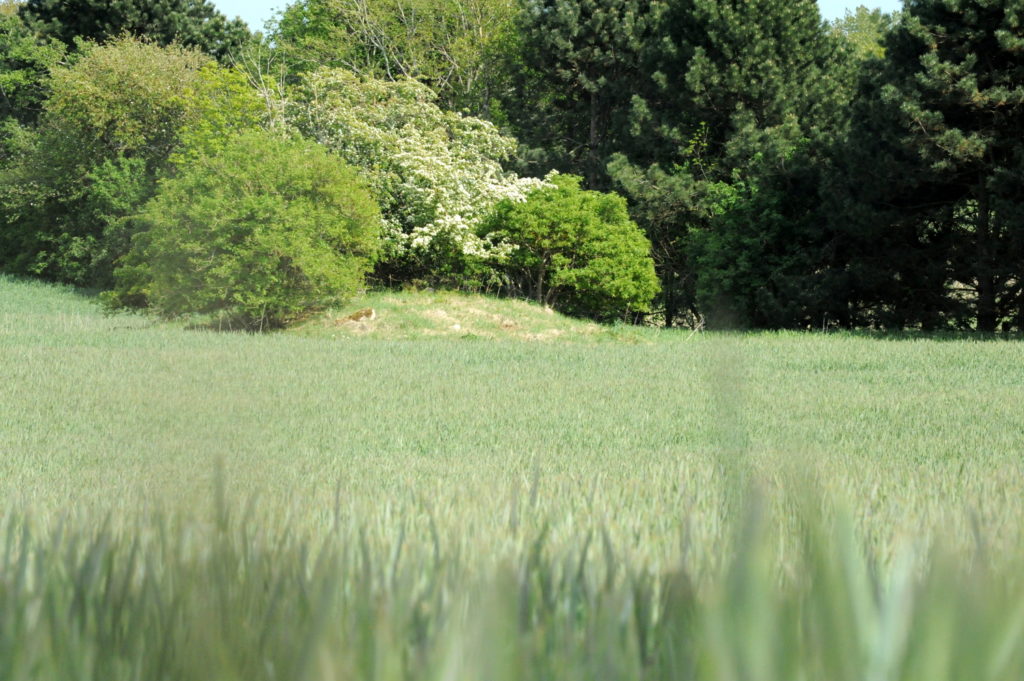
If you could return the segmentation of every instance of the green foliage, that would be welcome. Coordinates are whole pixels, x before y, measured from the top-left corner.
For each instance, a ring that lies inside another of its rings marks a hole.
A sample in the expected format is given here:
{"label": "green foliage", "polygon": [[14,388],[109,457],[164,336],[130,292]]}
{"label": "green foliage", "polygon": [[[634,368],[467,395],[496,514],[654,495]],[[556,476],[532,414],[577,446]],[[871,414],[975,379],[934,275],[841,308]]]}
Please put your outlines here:
{"label": "green foliage", "polygon": [[363,171],[382,210],[384,221],[382,262],[377,275],[384,281],[422,281],[433,285],[468,286],[480,278],[473,265],[492,252],[494,244],[477,236],[475,228],[496,203],[504,198],[522,199],[529,190],[540,185],[538,180],[521,178],[503,169],[501,162],[512,152],[515,142],[486,121],[440,109],[430,88],[410,78],[392,81],[361,77],[345,70],[335,69],[306,74],[292,93],[291,120],[304,133]]}
{"label": "green foliage", "polygon": [[632,201],[631,214],[643,228],[652,245],[651,253],[661,282],[663,319],[665,326],[670,327],[681,321],[692,326],[698,326],[700,313],[696,303],[696,267],[690,262],[690,227],[707,217],[710,208],[703,199],[707,188],[695,173],[689,172],[685,167],[673,166],[666,170],[656,163],[644,170],[632,164],[624,154],[614,154],[608,165],[608,171],[622,190]]}
{"label": "green foliage", "polygon": [[651,13],[649,0],[529,0],[516,18],[516,31],[506,50],[506,65],[513,87],[504,92],[503,104],[512,130],[521,143],[517,161],[524,172],[540,176],[552,169],[583,175],[589,188],[606,188],[608,182],[604,166],[610,153],[621,151],[629,129],[632,97],[646,89],[650,75],[641,68],[640,59],[645,42],[659,39],[650,32]]}
{"label": "green foliage", "polygon": [[687,256],[696,274],[694,289],[695,302],[708,323],[717,327],[814,328],[836,323],[847,326],[848,280],[825,209],[822,195],[833,155],[819,131],[809,130],[793,115],[779,125],[762,130],[749,125],[736,132],[729,141],[730,150],[738,153],[727,160],[738,165],[730,177],[714,182],[706,180],[698,183],[696,213],[686,241]]}
{"label": "green foliage", "polygon": [[645,41],[642,61],[652,84],[633,98],[632,140],[610,166],[615,181],[634,201],[634,213],[655,242],[661,264],[666,319],[670,324],[681,311],[704,316],[712,323],[747,326],[800,327],[820,324],[823,314],[840,317],[847,302],[835,292],[832,238],[819,200],[835,137],[843,134],[853,83],[851,65],[838,40],[826,32],[813,0],[760,0],[738,3],[722,0],[692,0],[660,6],[652,19],[652,38]]}
{"label": "green foliage", "polygon": [[272,40],[296,71],[312,71],[321,68],[342,68],[363,76],[390,80],[413,78],[431,86],[443,108],[470,112],[474,115],[492,113],[492,101],[499,93],[501,73],[496,64],[500,56],[499,51],[508,37],[517,8],[515,0],[349,0],[298,0],[286,8],[275,24]]}
{"label": "green foliage", "polygon": [[251,330],[279,327],[316,308],[343,301],[360,287],[376,253],[379,224],[379,211],[353,169],[315,144],[281,139],[267,133],[250,132],[229,139],[215,154],[195,157],[176,177],[162,181],[159,191],[138,217],[143,230],[138,234],[118,291],[110,299],[116,303],[144,294],[155,310],[166,316],[216,313]]}
{"label": "green foliage", "polygon": [[224,68],[213,62],[207,62],[201,66],[184,89],[183,95],[193,109],[184,122],[179,125],[179,145],[169,158],[177,167],[185,167],[197,154],[211,155],[223,149],[231,135],[237,132],[257,128],[268,117],[267,107],[250,85],[245,75],[240,70]]}
{"label": "green foliage", "polygon": [[109,0],[28,0],[21,6],[20,13],[27,23],[45,37],[57,39],[72,48],[78,40],[102,42],[118,38],[124,34],[147,38],[161,45],[176,44],[197,49],[223,61],[252,37],[241,19],[228,20],[209,0]]}
{"label": "green foliage", "polygon": [[579,189],[583,178],[567,175],[555,175],[548,179],[554,186],[535,189],[523,202],[503,201],[481,227],[482,234],[491,239],[514,247],[503,263],[515,290],[540,302],[570,313],[602,319],[621,318],[632,312],[646,312],[658,288],[648,241],[629,217],[624,198],[615,195]]}
{"label": "green foliage", "polygon": [[[1024,330],[1024,218],[1021,123],[1023,40],[1018,5],[1012,0],[915,0],[898,16],[860,7],[832,25],[822,22],[814,0],[380,0],[298,0],[281,13],[270,41],[249,43],[233,57],[245,63],[244,76],[176,46],[164,51],[121,34],[146,34],[159,44],[174,39],[224,57],[233,37],[207,0],[5,1],[0,11],[0,267],[103,288],[132,237],[132,213],[154,193],[158,179],[218,151],[234,132],[262,125],[313,139],[361,170],[383,213],[382,253],[373,275],[382,283],[492,290],[505,284],[492,265],[509,253],[497,238],[480,237],[480,224],[500,200],[521,201],[530,192],[551,169],[581,175],[587,189],[618,190],[628,197],[631,215],[649,237],[661,289],[652,318],[658,322],[782,328],[856,327]],[[68,64],[58,38],[73,44]],[[98,48],[81,37],[113,42]]]}
{"label": "green foliage", "polygon": [[[37,119],[48,92],[49,70],[58,64],[64,53],[63,45],[56,41],[41,40],[19,18],[16,13],[0,12],[0,125],[8,126],[12,120],[18,124],[32,124]],[[7,136],[0,130],[0,137]]]}
{"label": "green foliage", "polygon": [[833,31],[846,39],[858,58],[863,60],[883,58],[885,54],[884,41],[888,32],[892,30],[896,23],[896,17],[891,14],[883,13],[879,8],[871,9],[861,5],[852,12],[847,10],[843,18],[837,19],[832,22]]}
{"label": "green foliage", "polygon": [[109,158],[119,155],[146,158],[156,165],[164,162],[179,142],[180,129],[190,117],[197,117],[196,107],[187,95],[200,70],[209,60],[198,52],[177,47],[162,47],[132,38],[123,38],[102,46],[88,46],[81,57],[72,64],[53,69],[52,93],[46,104],[46,114],[42,129],[48,148],[58,145],[51,155],[67,159],[63,165],[85,169],[97,158]]}
{"label": "green foliage", "polygon": [[185,141],[198,150],[215,149],[220,138],[236,130],[254,127],[261,121],[261,105],[240,74],[220,67],[198,52],[122,38],[103,46],[87,46],[73,64],[54,68],[46,108],[37,128],[21,136],[19,152],[5,170],[0,190],[5,228],[0,239],[0,262],[7,269],[90,286],[109,287],[114,263],[122,254],[131,226],[127,219],[154,193],[157,179],[168,170],[176,152],[181,163],[189,158],[181,149]]}
{"label": "green foliage", "polygon": [[[836,295],[833,254],[819,197],[835,138],[842,135],[854,82],[852,66],[839,40],[822,25],[814,0],[756,0],[741,3],[728,0],[692,0],[655,4],[633,0],[540,1],[527,3],[519,21],[519,42],[510,67],[520,81],[518,91],[537,93],[507,106],[512,127],[523,143],[518,160],[524,167],[570,169],[584,175],[590,188],[614,185],[631,198],[631,212],[651,239],[662,287],[661,307],[667,325],[683,320],[697,323],[715,307],[732,310],[716,318],[757,326],[805,326],[846,303]],[[737,198],[723,204],[721,195]]]}
{"label": "green foliage", "polygon": [[854,266],[861,276],[870,313],[888,326],[971,327],[990,333],[1000,327],[1024,329],[1024,232],[1021,228],[1024,145],[1019,131],[1024,128],[1024,42],[1019,9],[1011,2],[923,0],[911,4],[886,43],[886,60],[867,70],[842,175],[859,178],[855,184],[836,182],[847,193]]}

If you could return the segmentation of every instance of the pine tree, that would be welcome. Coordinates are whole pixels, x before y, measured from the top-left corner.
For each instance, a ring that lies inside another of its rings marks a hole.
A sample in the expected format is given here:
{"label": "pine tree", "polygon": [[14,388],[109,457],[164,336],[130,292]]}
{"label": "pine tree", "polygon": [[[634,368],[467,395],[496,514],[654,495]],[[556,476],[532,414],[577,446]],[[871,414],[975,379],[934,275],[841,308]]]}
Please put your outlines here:
{"label": "pine tree", "polygon": [[[906,15],[887,42],[886,60],[861,102],[860,130],[853,146],[855,156],[869,154],[875,173],[866,175],[861,195],[874,224],[873,241],[891,248],[888,260],[867,269],[877,275],[887,268],[891,274],[888,301],[902,323],[973,325],[980,331],[991,332],[1001,323],[1024,330],[1024,201],[1020,189],[1024,184],[1024,56],[1024,4],[1019,0],[914,0],[906,5]],[[886,168],[882,181],[875,180],[882,165]]]}
{"label": "pine tree", "polygon": [[208,0],[27,0],[20,10],[22,17],[43,36],[55,38],[72,47],[76,38],[102,42],[126,32],[136,36],[144,36],[163,46],[174,42],[187,47],[196,47],[221,61],[250,38],[249,30],[240,19],[229,20]]}
{"label": "pine tree", "polygon": [[590,188],[606,188],[608,181],[605,167],[609,155],[622,147],[628,127],[631,99],[644,82],[639,63],[641,49],[648,38],[650,0],[527,0],[519,17],[516,44],[510,55],[513,87],[503,104],[513,131],[522,144],[521,157],[524,172],[541,175],[552,169],[582,175]]}
{"label": "pine tree", "polygon": [[668,323],[681,307],[717,314],[717,323],[764,326],[802,326],[819,322],[825,315],[842,316],[842,282],[832,277],[835,252],[821,216],[819,191],[831,141],[842,129],[852,84],[850,54],[822,23],[814,0],[682,0],[659,6],[641,62],[653,86],[632,99],[633,139],[613,165],[615,175],[643,212],[651,212],[645,203],[656,195],[658,223],[644,222],[654,243],[669,243],[674,251],[660,254],[659,262],[672,264],[662,270]]}

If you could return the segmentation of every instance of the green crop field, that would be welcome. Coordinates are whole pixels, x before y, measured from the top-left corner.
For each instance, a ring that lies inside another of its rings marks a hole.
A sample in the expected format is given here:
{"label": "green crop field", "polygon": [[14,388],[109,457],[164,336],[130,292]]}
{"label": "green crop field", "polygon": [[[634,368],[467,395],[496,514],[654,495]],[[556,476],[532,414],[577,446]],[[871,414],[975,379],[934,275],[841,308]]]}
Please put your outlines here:
{"label": "green crop field", "polygon": [[377,295],[352,304],[380,311],[374,322],[344,322],[344,309],[289,332],[259,335],[193,329],[136,316],[105,316],[93,301],[71,289],[0,279],[0,680],[239,679],[457,679],[974,680],[1024,678],[1024,345],[1018,342],[809,333],[735,335],[592,327],[518,303],[442,294]]}

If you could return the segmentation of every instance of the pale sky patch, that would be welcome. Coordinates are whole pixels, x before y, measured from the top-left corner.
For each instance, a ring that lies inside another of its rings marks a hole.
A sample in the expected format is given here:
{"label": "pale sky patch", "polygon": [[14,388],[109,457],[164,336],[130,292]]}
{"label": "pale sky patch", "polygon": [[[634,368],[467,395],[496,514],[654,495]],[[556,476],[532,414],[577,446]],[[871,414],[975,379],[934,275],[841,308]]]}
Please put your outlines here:
{"label": "pale sky patch", "polygon": [[[239,16],[254,30],[263,30],[264,23],[289,4],[288,0],[214,0],[215,6],[223,13],[232,18]],[[858,5],[863,4],[872,9],[878,7],[887,12],[897,11],[901,6],[900,0],[868,0],[864,2],[849,2],[845,0],[819,0],[822,15],[824,19],[831,20],[842,17],[847,10],[853,11]]]}

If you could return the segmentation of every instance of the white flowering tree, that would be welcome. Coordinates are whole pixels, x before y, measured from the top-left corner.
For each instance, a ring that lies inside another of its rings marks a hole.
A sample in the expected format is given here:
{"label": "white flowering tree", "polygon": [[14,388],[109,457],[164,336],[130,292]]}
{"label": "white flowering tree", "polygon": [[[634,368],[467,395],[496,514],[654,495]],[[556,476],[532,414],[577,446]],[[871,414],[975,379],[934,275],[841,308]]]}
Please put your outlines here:
{"label": "white flowering tree", "polygon": [[500,260],[509,247],[477,236],[477,226],[500,200],[522,201],[532,189],[545,185],[543,180],[519,177],[500,166],[517,144],[513,138],[503,136],[491,123],[438,108],[433,91],[413,79],[390,81],[361,77],[343,69],[325,69],[306,75],[292,93],[289,118],[306,134],[363,170],[383,212],[383,261],[428,270],[441,262]]}

